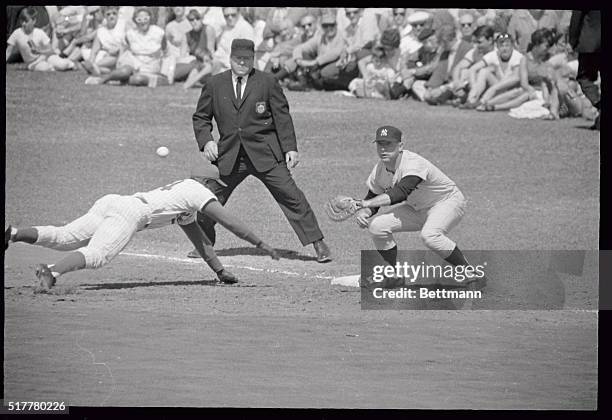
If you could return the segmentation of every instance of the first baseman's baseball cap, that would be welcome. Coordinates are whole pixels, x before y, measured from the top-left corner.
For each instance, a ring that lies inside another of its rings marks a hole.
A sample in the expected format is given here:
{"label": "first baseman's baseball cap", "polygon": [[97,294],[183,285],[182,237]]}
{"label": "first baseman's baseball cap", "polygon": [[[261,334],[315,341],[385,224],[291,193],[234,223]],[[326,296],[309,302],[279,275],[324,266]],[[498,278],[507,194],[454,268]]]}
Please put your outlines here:
{"label": "first baseman's baseball cap", "polygon": [[376,131],[376,137],[373,142],[393,140],[401,142],[402,132],[397,128],[390,125],[379,127]]}
{"label": "first baseman's baseball cap", "polygon": [[254,42],[248,39],[243,39],[237,38],[232,41],[231,48],[231,56],[254,56]]}

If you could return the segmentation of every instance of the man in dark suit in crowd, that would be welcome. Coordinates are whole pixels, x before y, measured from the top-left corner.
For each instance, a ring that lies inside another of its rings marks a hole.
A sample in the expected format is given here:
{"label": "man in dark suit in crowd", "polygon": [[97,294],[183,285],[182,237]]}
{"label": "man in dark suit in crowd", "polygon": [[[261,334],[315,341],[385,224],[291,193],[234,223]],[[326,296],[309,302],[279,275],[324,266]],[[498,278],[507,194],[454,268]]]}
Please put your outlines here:
{"label": "man in dark suit in crowd", "polygon": [[578,60],[579,64],[577,78],[584,94],[600,112],[596,119],[593,129],[599,130],[601,109],[599,88],[595,83],[597,79],[600,68],[601,36],[601,10],[574,10],[571,17],[569,31],[569,41],[571,46],[578,54]]}
{"label": "man in dark suit in crowd", "polygon": [[[254,69],[254,43],[245,39],[234,39],[231,46],[230,63],[232,69],[206,79],[193,118],[194,130],[199,149],[209,161],[218,166],[222,183],[212,180],[208,186],[223,205],[234,190],[247,176],[252,175],[261,180],[276,200],[303,245],[313,244],[319,262],[331,262],[331,253],[324,241],[316,217],[303,193],[296,185],[289,170],[299,164],[295,132],[286,97],[274,76]],[[210,219],[202,218],[199,222],[204,231],[214,244],[215,239],[214,224]],[[212,123],[213,117],[217,124],[220,136],[218,144],[212,139]]]}

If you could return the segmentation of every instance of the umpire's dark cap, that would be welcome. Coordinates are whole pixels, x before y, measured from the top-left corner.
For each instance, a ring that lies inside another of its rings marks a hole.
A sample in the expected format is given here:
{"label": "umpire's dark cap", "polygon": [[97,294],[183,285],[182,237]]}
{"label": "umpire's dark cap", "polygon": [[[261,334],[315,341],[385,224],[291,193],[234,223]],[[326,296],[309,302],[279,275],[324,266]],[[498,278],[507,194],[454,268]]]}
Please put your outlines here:
{"label": "umpire's dark cap", "polygon": [[231,56],[254,56],[254,45],[253,41],[246,39],[241,39],[237,38],[232,41],[231,48]]}
{"label": "umpire's dark cap", "polygon": [[402,142],[402,132],[397,128],[392,126],[387,125],[381,127],[376,130],[376,137],[373,142],[394,140],[398,142]]}

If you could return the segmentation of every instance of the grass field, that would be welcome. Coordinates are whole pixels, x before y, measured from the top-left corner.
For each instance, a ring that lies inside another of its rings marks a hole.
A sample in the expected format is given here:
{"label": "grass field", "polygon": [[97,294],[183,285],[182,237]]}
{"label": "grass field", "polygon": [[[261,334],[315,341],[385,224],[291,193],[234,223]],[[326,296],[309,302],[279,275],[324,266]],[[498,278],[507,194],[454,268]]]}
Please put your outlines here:
{"label": "grass field", "polygon": [[[358,291],[330,286],[330,277],[359,273],[360,250],[373,248],[367,234],[350,223],[334,224],[323,217],[323,202],[337,193],[360,196],[366,191],[364,181],[375,162],[374,131],[379,125],[394,124],[405,132],[406,147],[431,160],[456,182],[470,202],[466,216],[450,235],[464,249],[508,250],[597,249],[599,222],[599,133],[587,130],[588,122],[572,118],[558,122],[515,120],[502,113],[484,113],[423,105],[412,101],[384,102],[346,98],[323,92],[288,93],[302,162],[292,173],[314,208],[335,260],[331,264],[317,264],[311,247],[303,248],[271,196],[255,178],[245,181],[226,205],[285,256],[277,263],[220,228],[216,245],[222,261],[243,280],[236,286],[210,286],[214,274],[203,263],[184,260],[191,247],[180,229],[167,228],[139,233],[115,262],[98,270],[67,274],[54,294],[34,294],[34,264],[53,261],[60,253],[14,243],[5,255],[5,400],[63,400],[72,405],[405,408],[477,408],[594,409],[597,405],[597,297],[592,288],[569,276],[563,278],[566,295],[561,311],[361,311]],[[200,91],[167,86],[158,89],[84,85],[84,73],[51,74],[31,73],[11,67],[6,72],[6,222],[14,225],[63,224],[82,214],[103,194],[145,191],[189,175],[189,169],[200,161],[190,121]],[[401,249],[424,249],[416,234],[400,234]],[[170,155],[162,160],[154,152],[161,145],[169,147]]]}

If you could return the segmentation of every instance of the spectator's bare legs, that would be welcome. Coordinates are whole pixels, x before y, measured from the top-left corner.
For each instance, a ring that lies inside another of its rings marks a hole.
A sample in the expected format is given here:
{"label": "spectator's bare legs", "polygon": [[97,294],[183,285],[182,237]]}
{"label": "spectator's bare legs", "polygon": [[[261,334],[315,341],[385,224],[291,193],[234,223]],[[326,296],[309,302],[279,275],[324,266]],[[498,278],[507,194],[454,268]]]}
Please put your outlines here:
{"label": "spectator's bare legs", "polygon": [[213,72],[213,67],[210,63],[206,63],[201,70],[193,69],[189,74],[186,81],[183,86],[184,89],[188,89],[192,87],[197,83],[201,81],[205,76]]}
{"label": "spectator's bare legs", "polygon": [[515,99],[525,92],[523,88],[517,87],[518,88],[511,89],[496,96],[486,102],[486,104],[493,105],[501,104]]}
{"label": "spectator's bare legs", "polygon": [[133,74],[134,70],[131,66],[122,66],[101,77],[100,84],[106,83],[112,80],[119,81],[122,83],[128,82],[129,78]]}
{"label": "spectator's bare legs", "polygon": [[481,103],[485,104],[500,92],[503,92],[520,84],[520,80],[518,75],[514,76],[511,76],[494,84],[482,94]]}
{"label": "spectator's bare legs", "polygon": [[499,81],[490,69],[485,67],[479,71],[477,75],[474,83],[471,87],[467,100],[468,103],[476,103],[479,99],[487,87],[493,85]]}

